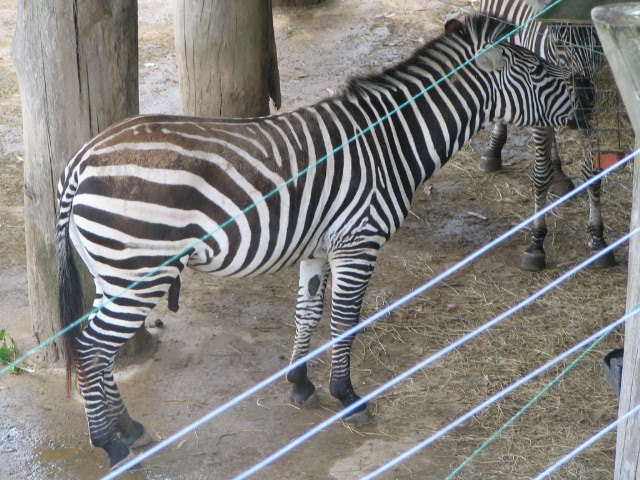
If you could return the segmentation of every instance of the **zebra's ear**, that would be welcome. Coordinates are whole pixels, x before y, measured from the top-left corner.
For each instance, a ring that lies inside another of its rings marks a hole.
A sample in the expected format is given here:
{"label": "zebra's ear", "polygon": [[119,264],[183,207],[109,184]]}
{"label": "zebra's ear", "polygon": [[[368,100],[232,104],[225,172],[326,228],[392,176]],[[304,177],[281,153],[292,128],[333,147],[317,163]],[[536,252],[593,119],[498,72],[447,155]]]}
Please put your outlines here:
{"label": "zebra's ear", "polygon": [[461,31],[464,25],[458,18],[454,17],[446,17],[445,20],[444,27],[445,33],[455,33]]}
{"label": "zebra's ear", "polygon": [[484,53],[478,57],[475,61],[477,66],[482,70],[487,72],[498,71],[502,69],[506,63],[504,58],[502,54],[502,48],[499,46],[495,46]]}

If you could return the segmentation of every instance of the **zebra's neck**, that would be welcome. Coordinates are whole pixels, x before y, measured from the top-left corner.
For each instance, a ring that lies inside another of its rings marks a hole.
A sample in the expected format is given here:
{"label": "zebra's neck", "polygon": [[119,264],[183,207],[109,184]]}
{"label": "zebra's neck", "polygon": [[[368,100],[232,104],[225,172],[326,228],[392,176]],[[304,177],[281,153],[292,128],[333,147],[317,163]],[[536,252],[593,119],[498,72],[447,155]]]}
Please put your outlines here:
{"label": "zebra's neck", "polygon": [[411,178],[411,187],[416,188],[440,168],[476,133],[487,123],[498,107],[495,98],[490,97],[488,85],[466,68],[444,79],[451,72],[467,60],[458,50],[456,59],[451,62],[452,52],[448,51],[449,65],[444,64],[437,48],[432,45],[427,49],[422,49],[407,61],[386,70],[380,75],[353,80],[342,100],[364,121],[359,127],[363,129],[376,122],[381,122],[373,128],[373,136],[385,145],[383,149],[389,157],[385,160]]}

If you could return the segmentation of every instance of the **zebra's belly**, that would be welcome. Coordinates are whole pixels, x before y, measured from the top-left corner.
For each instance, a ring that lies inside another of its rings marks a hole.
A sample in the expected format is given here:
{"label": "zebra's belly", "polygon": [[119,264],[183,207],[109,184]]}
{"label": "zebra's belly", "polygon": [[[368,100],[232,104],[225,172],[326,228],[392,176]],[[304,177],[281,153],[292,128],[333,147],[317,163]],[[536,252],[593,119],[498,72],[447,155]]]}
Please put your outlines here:
{"label": "zebra's belly", "polygon": [[225,249],[224,255],[221,251],[216,253],[210,244],[200,242],[194,249],[186,265],[194,270],[222,277],[253,277],[268,273],[274,273],[284,268],[298,263],[303,260],[313,258],[327,258],[327,254],[324,241],[308,239],[285,245],[279,245],[277,241],[270,245],[266,240],[260,238],[252,240],[250,235],[245,234],[237,249]]}

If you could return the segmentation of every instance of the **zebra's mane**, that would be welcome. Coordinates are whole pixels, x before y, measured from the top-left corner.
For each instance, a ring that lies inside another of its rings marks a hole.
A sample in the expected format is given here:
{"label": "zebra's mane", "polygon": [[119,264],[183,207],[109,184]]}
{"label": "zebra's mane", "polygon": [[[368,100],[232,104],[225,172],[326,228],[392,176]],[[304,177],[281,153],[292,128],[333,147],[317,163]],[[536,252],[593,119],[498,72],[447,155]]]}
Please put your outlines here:
{"label": "zebra's mane", "polygon": [[390,86],[389,78],[395,71],[406,71],[410,66],[418,64],[426,65],[438,58],[437,62],[441,67],[442,61],[442,56],[436,53],[444,47],[455,45],[465,45],[471,47],[473,51],[478,51],[511,32],[516,27],[500,19],[474,14],[463,16],[460,21],[456,21],[447,27],[447,31],[441,35],[430,40],[420,47],[408,58],[392,66],[385,68],[380,72],[354,76],[348,82],[343,93],[347,95],[364,93],[376,87]]}

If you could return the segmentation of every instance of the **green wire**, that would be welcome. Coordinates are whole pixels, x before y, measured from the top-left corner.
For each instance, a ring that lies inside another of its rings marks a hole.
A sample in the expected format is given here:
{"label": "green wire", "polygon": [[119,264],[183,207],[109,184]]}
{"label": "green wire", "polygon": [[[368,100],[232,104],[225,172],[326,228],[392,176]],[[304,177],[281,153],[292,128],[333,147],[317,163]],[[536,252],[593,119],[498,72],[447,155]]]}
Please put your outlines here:
{"label": "green wire", "polygon": [[613,327],[606,331],[584,351],[568,366],[537,394],[509,420],[488,439],[477,449],[447,477],[443,480],[451,480],[466,466],[482,452],[487,447],[494,441],[511,425],[545,394],[572,369],[604,339],[608,335],[617,327]]}
{"label": "green wire", "polygon": [[[189,247],[164,262],[158,267],[124,289],[118,294],[110,298],[58,332],[48,339],[26,353],[11,364],[0,370],[0,376],[9,372],[20,363],[32,356],[44,347],[50,344],[97,312],[103,307],[109,304],[140,284],[148,278],[155,274],[162,268],[180,259],[190,251],[230,224],[310,171],[382,123],[453,75],[476,59],[514,34],[534,19],[530,19],[479,52],[470,59],[460,65],[453,70],[382,117],[338,147],[298,173],[267,194],[250,205],[236,215],[230,218]],[[557,0],[542,11],[545,11],[564,0]]]}

